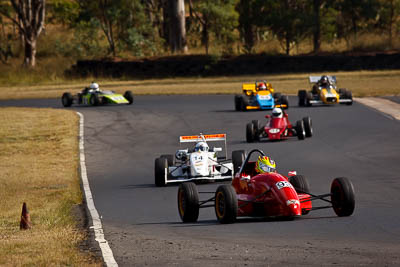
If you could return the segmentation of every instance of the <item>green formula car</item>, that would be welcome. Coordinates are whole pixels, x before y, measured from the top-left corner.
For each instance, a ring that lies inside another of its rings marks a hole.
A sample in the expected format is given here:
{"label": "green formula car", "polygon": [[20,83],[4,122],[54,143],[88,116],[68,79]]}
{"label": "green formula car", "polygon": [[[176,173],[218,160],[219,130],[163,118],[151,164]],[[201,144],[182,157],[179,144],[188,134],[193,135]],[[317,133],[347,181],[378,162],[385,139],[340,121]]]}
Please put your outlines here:
{"label": "green formula car", "polygon": [[104,91],[100,90],[97,83],[93,83],[89,86],[76,95],[72,95],[70,92],[65,92],[62,96],[62,103],[64,107],[69,107],[73,104],[79,104],[95,106],[101,105],[112,104],[128,104],[128,105],[132,104],[134,99],[132,91],[127,91],[123,94],[117,94],[113,91]]}

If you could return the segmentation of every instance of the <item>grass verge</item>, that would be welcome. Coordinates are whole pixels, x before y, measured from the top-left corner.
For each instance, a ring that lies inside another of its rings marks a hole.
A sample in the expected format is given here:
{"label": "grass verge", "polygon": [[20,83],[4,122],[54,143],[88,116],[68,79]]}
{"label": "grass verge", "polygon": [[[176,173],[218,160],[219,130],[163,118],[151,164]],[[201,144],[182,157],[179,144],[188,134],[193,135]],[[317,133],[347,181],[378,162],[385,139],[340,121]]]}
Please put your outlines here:
{"label": "grass verge", "polygon": [[[272,84],[275,90],[287,94],[297,94],[298,89],[311,89],[308,80],[308,76],[313,75],[321,75],[325,73],[302,73],[298,74],[260,75],[225,77],[201,78],[180,78],[137,80],[118,80],[96,79],[102,89],[113,90],[122,93],[127,90],[132,90],[135,95],[158,94],[232,94],[241,93],[242,83],[254,82],[257,79],[268,79]],[[337,76],[339,88],[346,88],[352,91],[354,96],[360,97],[369,96],[400,95],[400,70],[394,70],[392,71],[370,71],[336,72],[327,74]],[[28,86],[0,86],[0,99],[48,98],[60,98],[63,92],[68,91],[74,93],[78,92],[88,85],[93,79],[86,79],[88,80],[64,81],[51,84]]]}
{"label": "grass verge", "polygon": [[[0,209],[0,265],[4,266],[57,266],[61,265],[80,266],[101,266],[90,254],[80,252],[79,246],[86,237],[83,229],[78,227],[76,219],[71,211],[83,202],[78,175],[78,142],[77,138],[78,118],[75,112],[63,110],[20,108],[0,108],[0,115],[0,189],[1,204]],[[31,215],[32,229],[23,231],[19,231],[19,223],[23,202],[26,202]]]}

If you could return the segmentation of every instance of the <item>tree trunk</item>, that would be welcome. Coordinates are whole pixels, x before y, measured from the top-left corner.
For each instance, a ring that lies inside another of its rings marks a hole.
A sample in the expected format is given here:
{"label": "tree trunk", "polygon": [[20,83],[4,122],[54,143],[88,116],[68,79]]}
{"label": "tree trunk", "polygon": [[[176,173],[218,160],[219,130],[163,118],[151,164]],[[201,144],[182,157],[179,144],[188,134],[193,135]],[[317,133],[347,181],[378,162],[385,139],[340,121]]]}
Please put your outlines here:
{"label": "tree trunk", "polygon": [[187,45],[186,36],[185,21],[185,17],[184,0],[168,0],[169,8],[169,41],[171,50],[173,53],[180,52],[187,53],[188,50]]}
{"label": "tree trunk", "polygon": [[209,40],[208,23],[207,18],[204,18],[204,23],[202,23],[203,28],[202,31],[202,42],[205,47],[206,55],[210,54],[209,53]]}
{"label": "tree trunk", "polygon": [[28,40],[26,37],[24,46],[25,50],[24,62],[24,66],[31,67],[35,67],[36,63],[36,47],[37,39],[35,38],[31,38],[31,40]]}
{"label": "tree trunk", "polygon": [[6,16],[13,21],[13,22],[19,29],[23,38],[24,48],[25,53],[24,58],[24,66],[35,67],[36,63],[36,49],[37,39],[44,27],[45,15],[46,0],[11,0],[11,4],[17,15],[17,19],[7,15]]}
{"label": "tree trunk", "polygon": [[313,3],[314,16],[314,20],[315,24],[314,24],[313,43],[313,52],[315,53],[319,52],[320,48],[320,14],[321,0],[314,0]]}
{"label": "tree trunk", "polygon": [[240,5],[242,13],[239,15],[243,17],[241,21],[242,21],[242,25],[243,35],[245,43],[245,49],[246,53],[251,53],[253,49],[254,45],[254,26],[253,26],[250,18],[252,16],[250,8],[250,4],[248,0],[241,0]]}

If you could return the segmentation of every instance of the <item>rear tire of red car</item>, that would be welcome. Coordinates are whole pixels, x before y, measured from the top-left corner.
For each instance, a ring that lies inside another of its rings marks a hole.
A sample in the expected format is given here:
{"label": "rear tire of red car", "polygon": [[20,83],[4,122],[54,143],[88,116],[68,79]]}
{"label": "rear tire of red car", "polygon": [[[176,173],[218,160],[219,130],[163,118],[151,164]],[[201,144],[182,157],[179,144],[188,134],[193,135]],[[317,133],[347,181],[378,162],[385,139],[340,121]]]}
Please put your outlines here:
{"label": "rear tire of red car", "polygon": [[233,171],[235,175],[240,169],[246,157],[246,152],[243,150],[237,150],[232,152],[232,157]]}
{"label": "rear tire of red car", "polygon": [[155,184],[160,187],[166,185],[166,178],[168,167],[168,162],[167,158],[163,157],[158,157],[160,158],[156,158],[155,163]]}
{"label": "rear tire of red car", "polygon": [[249,143],[251,143],[255,141],[255,133],[254,124],[252,123],[248,123],[246,126],[246,141]]}
{"label": "rear tire of red car", "polygon": [[302,119],[304,124],[305,134],[306,137],[312,137],[313,133],[312,125],[312,121],[310,117],[307,116]]}
{"label": "rear tire of red car", "polygon": [[183,183],[179,186],[177,199],[178,203],[178,209],[180,217],[183,222],[195,222],[198,220],[199,212],[199,197],[197,189],[194,183],[190,182],[185,182],[187,183]]}
{"label": "rear tire of red car", "polygon": [[305,138],[305,129],[303,120],[299,120],[298,122],[297,120],[296,127],[296,133],[299,140],[304,140]]}
{"label": "rear tire of red car", "polygon": [[225,224],[231,223],[235,222],[237,216],[238,204],[236,193],[234,189],[231,185],[220,185],[217,189],[215,196],[215,211],[217,219],[220,223]]}
{"label": "rear tire of red car", "polygon": [[128,100],[129,103],[127,104],[131,105],[133,103],[134,99],[133,93],[131,91],[127,91],[124,93],[124,97],[127,101]]}
{"label": "rear tire of red car", "polygon": [[73,98],[71,94],[69,92],[65,92],[64,94],[63,92],[62,99],[62,103],[64,107],[69,107],[71,106],[73,102]]}
{"label": "rear tire of red car", "polygon": [[332,206],[335,212],[339,217],[348,216],[352,215],[354,211],[355,207],[355,196],[354,189],[353,185],[349,179],[345,177],[341,177],[334,179],[331,185],[331,196]]}
{"label": "rear tire of red car", "polygon": [[174,155],[167,154],[159,156],[162,158],[166,158],[168,163],[168,166],[173,166],[175,163],[175,159]]}

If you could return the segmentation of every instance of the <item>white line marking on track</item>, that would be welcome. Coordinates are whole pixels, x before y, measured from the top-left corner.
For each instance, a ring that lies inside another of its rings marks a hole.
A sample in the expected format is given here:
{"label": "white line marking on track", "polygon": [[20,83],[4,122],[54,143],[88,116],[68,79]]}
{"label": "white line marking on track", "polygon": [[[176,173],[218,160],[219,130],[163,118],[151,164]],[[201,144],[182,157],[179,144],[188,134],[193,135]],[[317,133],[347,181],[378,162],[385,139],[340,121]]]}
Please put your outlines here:
{"label": "white line marking on track", "polygon": [[98,212],[95,207],[87,175],[84,150],[84,117],[82,113],[77,112],[80,118],[79,140],[80,158],[81,177],[87,205],[89,211],[93,222],[93,226],[89,227],[94,231],[95,235],[95,239],[99,244],[102,254],[106,266],[118,266],[118,265],[114,258],[113,253],[107,241],[104,236],[102,225]]}
{"label": "white line marking on track", "polygon": [[[394,102],[389,100],[380,98],[372,97],[366,97],[362,98],[355,98],[353,99],[363,104],[381,112],[387,117],[391,119],[395,119],[400,120],[400,104]],[[391,115],[394,118],[390,118]]]}

